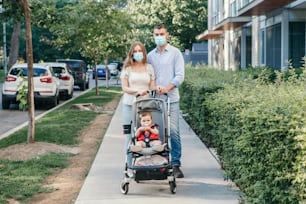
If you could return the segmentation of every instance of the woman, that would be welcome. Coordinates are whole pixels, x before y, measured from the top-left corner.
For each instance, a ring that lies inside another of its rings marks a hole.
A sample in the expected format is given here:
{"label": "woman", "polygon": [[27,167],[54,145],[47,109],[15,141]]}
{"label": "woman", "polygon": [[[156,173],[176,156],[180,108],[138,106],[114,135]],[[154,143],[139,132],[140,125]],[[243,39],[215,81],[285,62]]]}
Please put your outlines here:
{"label": "woman", "polygon": [[122,101],[122,110],[124,135],[126,136],[126,143],[125,148],[127,150],[131,136],[132,104],[136,99],[136,95],[145,96],[148,90],[155,89],[155,76],[153,68],[150,64],[147,63],[147,54],[146,50],[144,46],[141,42],[135,42],[131,47],[129,51],[128,55],[126,59],[121,73],[122,89],[124,93]]}

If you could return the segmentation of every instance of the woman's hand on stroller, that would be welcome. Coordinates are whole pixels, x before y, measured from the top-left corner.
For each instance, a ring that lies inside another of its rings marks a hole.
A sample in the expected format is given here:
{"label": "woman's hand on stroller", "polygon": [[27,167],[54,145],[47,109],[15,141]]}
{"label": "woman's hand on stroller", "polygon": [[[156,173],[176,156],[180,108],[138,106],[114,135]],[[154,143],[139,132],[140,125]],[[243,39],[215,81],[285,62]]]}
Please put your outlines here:
{"label": "woman's hand on stroller", "polygon": [[148,90],[139,90],[136,95],[136,99],[138,97],[147,95],[149,92]]}
{"label": "woman's hand on stroller", "polygon": [[144,96],[149,95],[149,97],[154,98],[155,98],[156,94],[162,95],[166,95],[166,97],[168,92],[169,92],[168,88],[161,86],[157,86],[156,89],[145,90],[139,91],[137,92],[136,97],[137,98],[141,96]]}

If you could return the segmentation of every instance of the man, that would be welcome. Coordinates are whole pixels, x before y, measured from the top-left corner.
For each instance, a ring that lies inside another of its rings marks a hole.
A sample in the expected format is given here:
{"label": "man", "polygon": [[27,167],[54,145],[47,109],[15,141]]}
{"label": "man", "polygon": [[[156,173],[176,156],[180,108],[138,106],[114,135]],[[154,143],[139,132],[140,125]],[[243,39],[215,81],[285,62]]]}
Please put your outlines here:
{"label": "man", "polygon": [[173,167],[174,174],[176,178],[183,178],[184,175],[180,168],[181,164],[181,141],[179,127],[179,114],[180,108],[179,101],[180,97],[178,87],[183,83],[184,79],[184,61],[183,56],[179,49],[171,45],[167,42],[169,34],[165,25],[163,24],[159,24],[154,27],[153,36],[157,47],[151,51],[148,55],[148,63],[152,65],[154,69],[156,79],[157,91],[159,94],[163,94],[167,93],[170,100],[170,131],[171,153],[171,163]]}

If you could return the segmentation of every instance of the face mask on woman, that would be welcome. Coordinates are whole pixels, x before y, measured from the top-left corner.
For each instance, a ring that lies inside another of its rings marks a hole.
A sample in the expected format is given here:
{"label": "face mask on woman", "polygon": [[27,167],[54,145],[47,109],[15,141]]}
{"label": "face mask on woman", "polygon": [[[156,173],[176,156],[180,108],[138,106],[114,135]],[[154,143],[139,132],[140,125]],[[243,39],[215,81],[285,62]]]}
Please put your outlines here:
{"label": "face mask on woman", "polygon": [[155,44],[158,46],[163,46],[167,41],[165,36],[157,36],[153,39],[155,40]]}
{"label": "face mask on woman", "polygon": [[143,60],[143,56],[144,57],[142,52],[137,52],[133,53],[133,59],[137,61],[137,62],[141,62]]}

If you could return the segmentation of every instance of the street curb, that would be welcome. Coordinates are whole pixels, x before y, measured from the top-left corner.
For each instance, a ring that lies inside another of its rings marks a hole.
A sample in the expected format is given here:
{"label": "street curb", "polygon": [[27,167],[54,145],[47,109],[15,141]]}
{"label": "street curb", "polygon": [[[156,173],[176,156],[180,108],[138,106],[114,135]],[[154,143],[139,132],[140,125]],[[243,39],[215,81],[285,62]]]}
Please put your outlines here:
{"label": "street curb", "polygon": [[[92,88],[87,90],[81,93],[77,97],[73,98],[70,99],[66,101],[61,104],[57,105],[57,106],[42,113],[43,114],[38,115],[35,117],[35,121],[41,118],[47,114],[59,108],[69,102],[84,94],[88,92],[92,89],[96,87],[94,87]],[[29,122],[30,121],[27,121],[23,123],[14,128],[9,130],[9,131],[6,132],[1,135],[0,136],[0,140],[7,137],[21,129],[27,126]]]}

